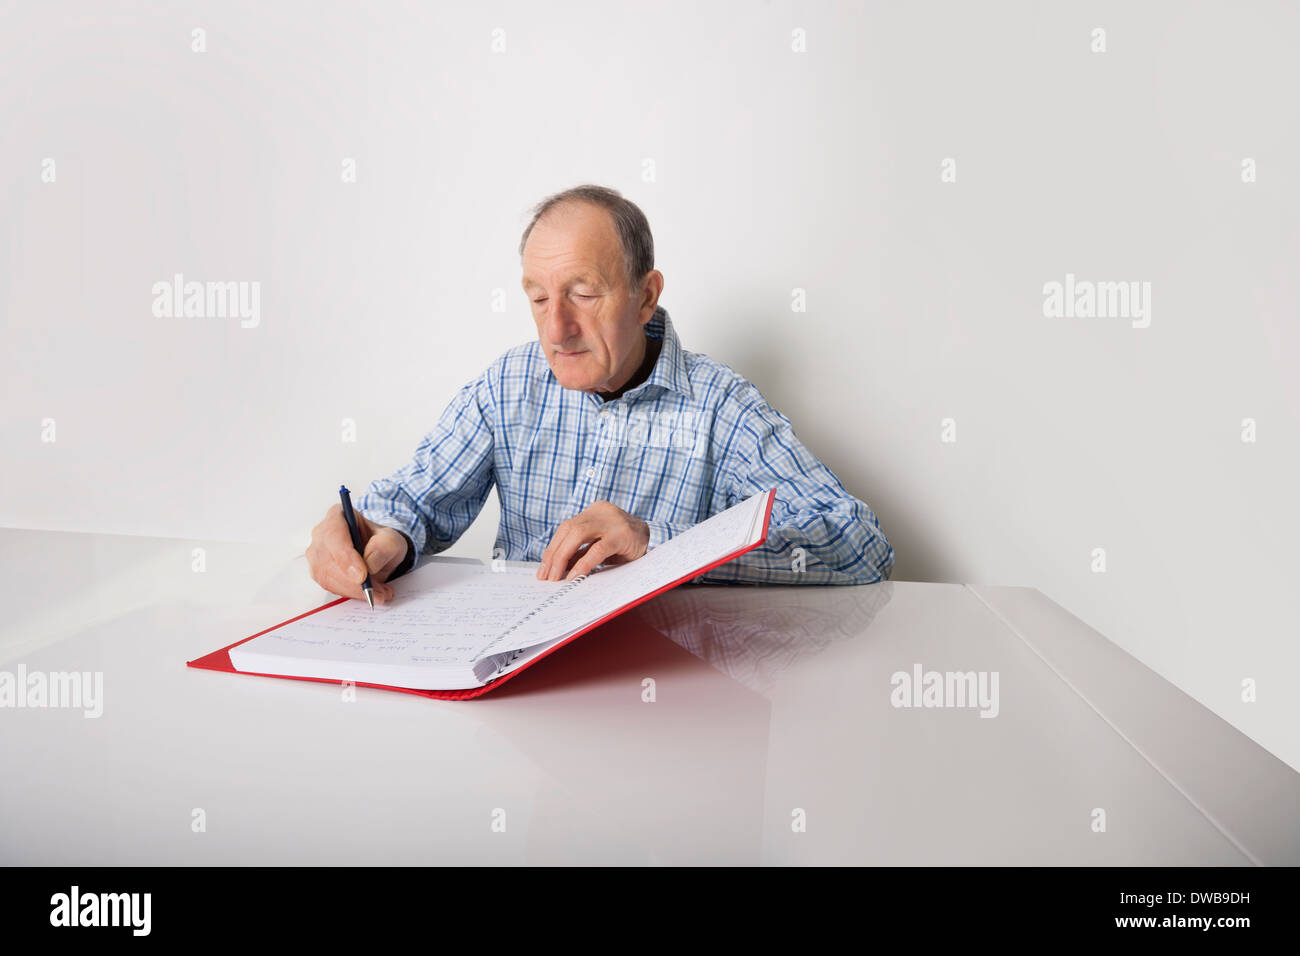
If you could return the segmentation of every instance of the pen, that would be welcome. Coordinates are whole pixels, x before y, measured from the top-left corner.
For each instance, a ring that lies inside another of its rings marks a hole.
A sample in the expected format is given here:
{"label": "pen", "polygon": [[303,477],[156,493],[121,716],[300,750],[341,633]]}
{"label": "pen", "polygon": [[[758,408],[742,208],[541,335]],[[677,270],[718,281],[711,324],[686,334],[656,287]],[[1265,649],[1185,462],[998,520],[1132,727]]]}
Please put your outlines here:
{"label": "pen", "polygon": [[[344,486],[340,486],[340,496],[343,514],[349,528],[354,549],[362,558],[364,568],[364,553],[359,531],[351,502],[349,490]],[[367,567],[365,578],[361,585],[369,605],[373,610],[374,604],[372,593],[373,588],[369,572]]]}

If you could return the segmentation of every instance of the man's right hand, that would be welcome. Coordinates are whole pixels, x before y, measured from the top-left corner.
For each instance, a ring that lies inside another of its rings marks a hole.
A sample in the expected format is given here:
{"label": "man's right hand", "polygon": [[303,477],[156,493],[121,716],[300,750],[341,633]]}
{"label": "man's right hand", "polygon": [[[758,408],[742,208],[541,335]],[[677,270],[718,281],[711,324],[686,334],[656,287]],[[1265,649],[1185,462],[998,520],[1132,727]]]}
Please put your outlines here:
{"label": "man's right hand", "polygon": [[313,528],[311,542],[305,553],[312,579],[325,590],[340,596],[365,600],[361,585],[369,569],[376,604],[391,600],[394,592],[391,585],[382,583],[404,560],[407,550],[407,540],[401,533],[391,528],[370,523],[360,512],[354,510],[365,559],[354,549],[347,523],[343,516],[341,504],[336,503],[329,508],[324,519]]}

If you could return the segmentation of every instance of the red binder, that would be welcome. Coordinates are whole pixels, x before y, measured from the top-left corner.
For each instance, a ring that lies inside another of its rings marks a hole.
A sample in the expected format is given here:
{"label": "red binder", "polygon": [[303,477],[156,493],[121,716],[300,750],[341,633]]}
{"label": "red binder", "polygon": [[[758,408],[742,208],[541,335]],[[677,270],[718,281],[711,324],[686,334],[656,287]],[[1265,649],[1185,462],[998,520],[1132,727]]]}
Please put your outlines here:
{"label": "red binder", "polygon": [[[480,687],[455,690],[426,690],[360,682],[355,685],[402,692],[440,700],[465,700],[477,697],[500,686],[546,657],[609,620],[652,598],[734,559],[763,544],[767,536],[775,493],[774,488],[768,492],[761,536],[757,541],[647,594],[610,613],[512,671],[497,678]],[[340,680],[273,674],[264,674],[235,670],[229,656],[230,649],[278,628],[344,602],[347,598],[339,598],[187,663],[189,667],[267,677],[341,684]]]}

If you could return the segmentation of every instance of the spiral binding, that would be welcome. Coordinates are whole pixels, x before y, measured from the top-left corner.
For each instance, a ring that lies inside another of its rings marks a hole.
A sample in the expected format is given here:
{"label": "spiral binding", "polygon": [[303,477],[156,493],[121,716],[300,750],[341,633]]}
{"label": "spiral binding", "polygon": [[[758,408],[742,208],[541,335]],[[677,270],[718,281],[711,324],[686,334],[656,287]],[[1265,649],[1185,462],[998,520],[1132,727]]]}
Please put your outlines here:
{"label": "spiral binding", "polygon": [[[505,639],[514,631],[521,627],[531,618],[562,597],[587,578],[590,573],[585,573],[578,576],[554,592],[517,622],[500,635],[493,643],[493,645]],[[510,653],[509,657],[499,665],[497,670],[498,674],[507,666],[519,657],[525,649],[519,648]],[[484,655],[489,654],[491,645],[484,650]]]}

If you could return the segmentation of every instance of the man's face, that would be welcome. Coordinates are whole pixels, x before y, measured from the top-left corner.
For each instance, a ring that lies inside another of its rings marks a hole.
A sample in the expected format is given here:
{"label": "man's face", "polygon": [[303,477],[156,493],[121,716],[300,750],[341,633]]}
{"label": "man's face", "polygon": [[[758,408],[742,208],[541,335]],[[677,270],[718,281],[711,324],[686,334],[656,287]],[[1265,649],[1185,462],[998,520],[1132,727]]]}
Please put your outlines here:
{"label": "man's face", "polygon": [[653,300],[647,306],[627,290],[624,256],[609,212],[590,203],[574,202],[553,209],[534,225],[523,252],[523,289],[529,297],[541,347],[557,380],[564,388],[587,391],[615,391],[638,369],[644,357],[644,324],[654,312]]}

